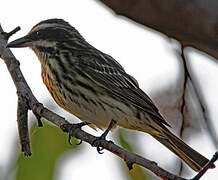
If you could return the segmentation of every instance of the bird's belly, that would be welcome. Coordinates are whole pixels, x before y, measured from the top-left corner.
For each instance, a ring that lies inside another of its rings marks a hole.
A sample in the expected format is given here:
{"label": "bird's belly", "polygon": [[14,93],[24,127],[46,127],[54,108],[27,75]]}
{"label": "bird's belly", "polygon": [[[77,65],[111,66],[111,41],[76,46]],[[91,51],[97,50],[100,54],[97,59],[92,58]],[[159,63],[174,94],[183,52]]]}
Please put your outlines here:
{"label": "bird's belly", "polygon": [[[118,99],[114,97],[110,97],[108,93],[102,91],[102,89],[98,90],[101,94],[96,94],[81,88],[82,87],[74,86],[68,84],[71,90],[67,90],[58,82],[54,79],[52,74],[44,73],[46,74],[42,74],[43,80],[53,98],[59,106],[71,113],[83,121],[89,122],[101,129],[106,129],[112,120],[117,121],[117,125],[127,128],[132,129],[140,129],[142,125],[143,121],[139,121],[136,117],[137,109],[131,105],[123,103]],[[94,87],[97,88],[99,87]]]}
{"label": "bird's belly", "polygon": [[107,128],[111,121],[112,120],[116,120],[118,125],[122,124],[126,124],[128,123],[127,119],[129,119],[131,115],[132,118],[134,114],[130,115],[132,113],[131,110],[126,107],[121,103],[113,99],[109,101],[106,100],[107,98],[103,96],[101,97],[97,97],[97,96],[93,98],[87,96],[85,101],[82,97],[75,97],[70,99],[70,101],[67,101],[64,107],[62,106],[64,108],[69,112],[73,114],[83,121],[89,122],[92,123],[98,127],[98,128],[103,129]]}
{"label": "bird's belly", "polygon": [[134,113],[131,108],[120,102],[112,98],[108,98],[107,96],[97,97],[99,96],[91,96],[93,97],[86,96],[86,98],[79,96],[80,97],[75,96],[71,96],[67,98],[64,98],[63,94],[56,94],[57,91],[53,92],[50,92],[57,104],[83,121],[89,122],[93,124],[97,127],[101,129],[103,129],[107,128],[111,121],[112,120],[113,120],[117,121],[117,125],[128,128],[133,129],[135,128],[135,123],[133,125],[132,122],[136,122],[138,121],[135,117]]}

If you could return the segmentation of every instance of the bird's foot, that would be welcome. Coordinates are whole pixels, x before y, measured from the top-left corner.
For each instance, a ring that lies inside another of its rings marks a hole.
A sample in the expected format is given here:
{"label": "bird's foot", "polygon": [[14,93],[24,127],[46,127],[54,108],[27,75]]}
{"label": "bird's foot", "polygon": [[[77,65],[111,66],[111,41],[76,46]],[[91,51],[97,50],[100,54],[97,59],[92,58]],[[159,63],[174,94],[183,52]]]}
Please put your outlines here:
{"label": "bird's foot", "polygon": [[91,145],[96,147],[97,148],[97,152],[100,154],[103,154],[102,150],[105,148],[101,147],[101,142],[105,140],[106,140],[104,135],[103,133],[100,137],[96,137],[92,143]]}
{"label": "bird's foot", "polygon": [[[92,143],[91,145],[97,147],[97,151],[99,154],[103,154],[103,152],[100,152],[105,148],[101,147],[102,140],[103,141],[107,140],[106,139],[106,137],[109,132],[114,126],[117,122],[115,120],[111,120],[111,121],[108,127],[105,131],[100,137],[96,137],[96,138]],[[108,142],[112,143],[114,142],[110,141]]]}
{"label": "bird's foot", "polygon": [[[80,122],[82,123],[72,124],[65,124],[61,126],[61,128],[64,132],[68,132],[69,133],[68,142],[71,146],[72,145],[71,140],[72,136],[73,138],[76,131],[77,130],[79,129],[80,131],[82,127],[86,125],[87,125],[91,124],[87,122]],[[81,139],[79,143],[76,144],[79,145],[83,142],[82,141]]]}
{"label": "bird's foot", "polygon": [[[91,145],[97,148],[97,152],[100,154],[103,154],[102,150],[105,148],[101,147],[101,143],[106,140],[106,135],[103,133],[100,137],[96,137],[92,143]],[[109,141],[107,142],[113,143],[113,141]]]}

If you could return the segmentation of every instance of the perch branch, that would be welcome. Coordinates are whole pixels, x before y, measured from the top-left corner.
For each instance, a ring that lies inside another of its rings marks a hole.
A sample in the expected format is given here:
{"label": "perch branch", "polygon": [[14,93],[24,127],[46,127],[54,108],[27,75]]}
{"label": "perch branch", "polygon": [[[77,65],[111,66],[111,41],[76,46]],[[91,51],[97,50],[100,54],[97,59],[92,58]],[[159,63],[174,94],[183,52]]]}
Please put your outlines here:
{"label": "perch branch", "polygon": [[[39,117],[43,117],[55,125],[60,127],[64,132],[71,132],[69,126],[70,128],[70,123],[62,117],[53,112],[46,108],[40,103],[38,101],[33,94],[24,77],[19,67],[18,61],[9,49],[5,48],[7,43],[6,39],[4,35],[3,31],[0,25],[0,56],[4,61],[10,73],[18,92],[18,103],[19,109],[18,114],[19,112],[18,119],[20,136],[20,140],[22,140],[22,150],[26,155],[30,155],[31,153],[29,146],[29,141],[28,132],[27,120],[27,109],[32,110],[34,114],[35,114]],[[175,175],[165,170],[160,167],[154,162],[146,159],[140,156],[133,153],[129,152],[114,144],[109,141],[103,140],[105,141],[101,141],[101,147],[113,153],[123,159],[124,159],[128,166],[132,168],[132,164],[137,164],[151,171],[155,174],[163,179],[168,180],[166,179],[173,180],[186,180],[183,178]],[[86,142],[90,144],[94,141],[96,137],[78,128],[70,135],[81,140]],[[19,107],[24,106],[25,107]]]}

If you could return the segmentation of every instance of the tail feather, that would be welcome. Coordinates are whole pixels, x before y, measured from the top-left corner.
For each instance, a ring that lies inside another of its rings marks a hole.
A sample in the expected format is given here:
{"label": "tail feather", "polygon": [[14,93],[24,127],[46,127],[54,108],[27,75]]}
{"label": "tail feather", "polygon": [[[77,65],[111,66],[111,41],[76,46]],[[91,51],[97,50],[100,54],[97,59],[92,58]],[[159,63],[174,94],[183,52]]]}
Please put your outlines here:
{"label": "tail feather", "polygon": [[198,172],[199,171],[209,162],[209,160],[196,151],[186,144],[181,140],[174,135],[169,131],[167,129],[162,131],[164,134],[164,135],[166,138],[158,136],[159,135],[151,134],[152,138],[153,137],[161,143],[178,156],[185,162],[194,170]]}

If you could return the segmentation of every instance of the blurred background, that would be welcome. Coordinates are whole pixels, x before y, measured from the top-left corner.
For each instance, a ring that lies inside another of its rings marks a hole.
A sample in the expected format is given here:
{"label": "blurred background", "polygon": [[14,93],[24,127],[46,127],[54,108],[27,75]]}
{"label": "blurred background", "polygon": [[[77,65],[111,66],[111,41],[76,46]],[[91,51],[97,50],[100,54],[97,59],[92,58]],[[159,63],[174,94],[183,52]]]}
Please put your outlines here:
{"label": "blurred background", "polygon": [[[186,143],[210,159],[218,148],[217,136],[218,124],[216,120],[218,116],[218,102],[217,98],[218,86],[217,80],[218,70],[216,59],[191,47],[187,47],[184,51],[188,68],[192,78],[185,81],[184,68],[180,54],[181,50],[180,43],[152,29],[137,23],[123,16],[116,16],[112,10],[99,1],[93,0],[73,1],[54,1],[46,0],[31,1],[23,0],[15,1],[10,0],[1,2],[0,23],[6,32],[10,31],[19,25],[22,29],[11,37],[9,41],[25,35],[36,23],[49,18],[61,18],[67,21],[78,30],[90,44],[113,57],[124,67],[126,71],[137,79],[141,87],[154,101],[167,121],[172,125],[172,131],[183,138]],[[36,180],[40,179],[47,180],[93,179],[98,180],[103,178],[107,180],[114,179],[124,180],[128,179],[132,180],[159,179],[145,169],[134,165],[134,170],[128,171],[126,165],[121,159],[106,151],[101,155],[97,153],[96,149],[85,143],[79,146],[75,145],[78,141],[74,138],[72,147],[67,141],[68,135],[64,133],[58,128],[43,120],[44,127],[38,128],[34,116],[30,111],[29,119],[32,153],[32,157],[25,157],[20,151],[16,118],[17,99],[16,90],[4,62],[0,60],[0,100],[1,121],[0,134],[0,180]],[[118,128],[107,137],[124,148],[156,162],[164,169],[187,178],[192,178],[196,174],[184,164],[172,153],[147,134],[126,129]],[[50,109],[72,122],[80,122],[74,116],[61,109],[53,100],[41,80],[41,69],[39,61],[33,52],[27,49],[13,49],[13,52],[21,64],[21,69],[26,79],[37,99]],[[216,179],[218,171],[214,169],[207,172],[202,179]],[[98,137],[103,132],[100,130],[96,131],[84,126],[84,130]],[[202,103],[204,108],[202,112]]]}

